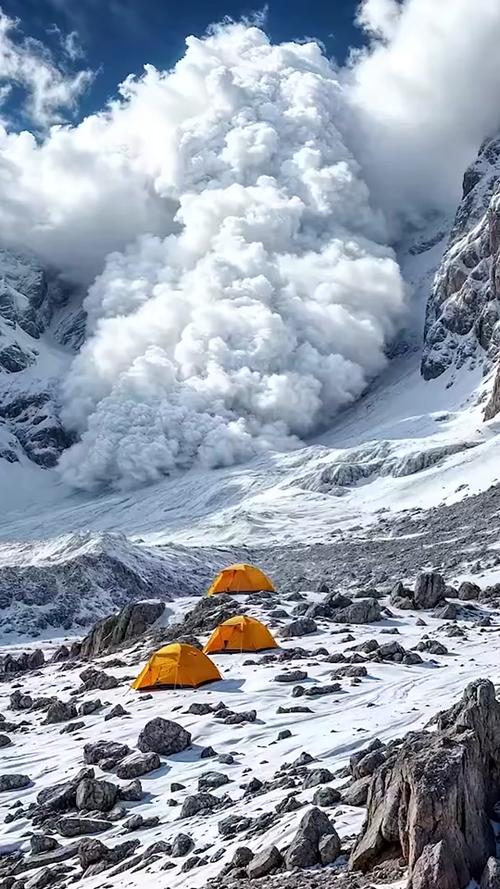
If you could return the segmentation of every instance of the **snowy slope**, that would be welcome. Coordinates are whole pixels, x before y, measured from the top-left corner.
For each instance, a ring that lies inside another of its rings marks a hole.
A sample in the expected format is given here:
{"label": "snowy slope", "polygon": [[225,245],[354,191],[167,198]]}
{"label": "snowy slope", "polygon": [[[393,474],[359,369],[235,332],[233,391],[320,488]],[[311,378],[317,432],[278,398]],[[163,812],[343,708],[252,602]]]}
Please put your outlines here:
{"label": "snowy slope", "polygon": [[[275,675],[288,667],[282,664],[259,665],[265,655],[213,656],[225,680],[197,690],[163,690],[148,700],[128,688],[128,681],[141,668],[136,655],[125,652],[126,667],[109,670],[122,680],[116,690],[86,694],[109,702],[102,710],[84,718],[85,726],[71,735],[60,734],[60,725],[42,726],[42,714],[28,713],[31,728],[24,734],[15,734],[14,746],[3,751],[3,772],[27,773],[34,783],[24,790],[1,794],[0,807],[6,814],[18,800],[25,808],[44,787],[72,778],[82,766],[83,744],[99,739],[118,740],[134,747],[141,728],[152,717],[174,718],[192,733],[193,748],[164,760],[162,768],[141,778],[145,795],[140,803],[126,803],[129,813],[160,816],[159,826],[125,835],[120,820],[98,838],[111,846],[127,837],[140,839],[140,851],[158,839],[170,841],[181,831],[192,835],[195,851],[209,859],[222,848],[222,857],[189,871],[189,886],[202,886],[231,858],[237,846],[249,845],[254,852],[274,842],[281,848],[291,839],[305,808],[281,816],[260,834],[239,833],[232,839],[220,838],[217,823],[228,815],[257,816],[271,811],[289,791],[275,788],[255,797],[243,798],[243,787],[253,776],[267,782],[283,763],[293,761],[305,750],[316,758],[310,767],[325,767],[334,772],[348,764],[350,755],[378,737],[384,742],[424,727],[437,712],[457,700],[467,682],[480,676],[497,679],[498,622],[486,630],[473,625],[472,619],[458,620],[466,635],[461,639],[447,639],[442,622],[425,613],[425,628],[417,625],[418,614],[394,610],[394,616],[370,627],[350,628],[357,644],[375,637],[381,644],[394,639],[385,632],[398,630],[397,640],[408,650],[426,634],[447,644],[450,653],[438,656],[423,655],[424,663],[409,667],[388,663],[368,665],[368,676],[356,685],[344,678],[341,692],[313,700],[299,699],[313,710],[306,714],[278,714],[277,707],[298,703],[291,695],[292,686],[273,682]],[[353,641],[342,628],[325,625],[315,636],[294,640],[312,653],[291,665],[309,672],[305,685],[327,683],[334,667],[314,652],[321,646],[332,652],[346,652]],[[180,804],[188,794],[196,793],[198,777],[209,770],[227,773],[231,783],[214,792],[219,797],[226,791],[234,802],[227,809],[179,820],[179,807],[167,805],[172,797]],[[53,665],[22,678],[22,690],[33,695],[52,695],[55,689],[65,700],[79,684],[78,671]],[[257,721],[234,726],[220,724],[210,716],[192,716],[186,712],[192,702],[214,703],[220,700],[236,712],[256,709]],[[354,835],[360,828],[365,809],[341,804],[329,811],[342,838]],[[2,849],[28,849],[27,822],[23,817],[2,828]],[[126,870],[126,886],[144,887],[160,875],[165,855],[156,862],[136,873]],[[184,858],[179,858],[168,873],[169,886],[185,886]],[[200,748],[210,745],[220,754],[232,754],[234,762],[228,766],[211,759],[200,759]],[[123,704],[129,715],[105,722],[103,716],[115,703]],[[9,685],[0,686],[0,707],[8,719],[17,717],[7,710]],[[300,791],[297,796],[302,805],[310,804],[315,789]],[[108,887],[121,885],[124,877],[105,877]],[[103,874],[85,881],[90,887],[103,885]],[[278,732],[290,728],[292,736],[276,743]],[[249,602],[252,614],[263,617],[262,606]],[[279,604],[289,610],[285,589],[279,593]],[[185,789],[171,793],[171,782],[180,782]],[[96,770],[98,776],[116,781],[115,776]],[[346,782],[337,777],[330,785],[340,787]],[[293,647],[291,642],[283,642],[284,649]]]}

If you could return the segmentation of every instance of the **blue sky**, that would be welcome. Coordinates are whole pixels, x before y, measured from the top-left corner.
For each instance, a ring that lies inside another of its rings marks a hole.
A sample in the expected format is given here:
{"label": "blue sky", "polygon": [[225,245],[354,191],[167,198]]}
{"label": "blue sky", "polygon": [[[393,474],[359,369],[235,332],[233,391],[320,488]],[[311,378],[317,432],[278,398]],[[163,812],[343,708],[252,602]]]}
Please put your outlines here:
{"label": "blue sky", "polygon": [[[167,69],[183,54],[185,36],[190,33],[202,35],[208,25],[228,15],[234,18],[251,15],[259,6],[237,0],[193,0],[186,2],[167,0],[0,0],[0,5],[9,16],[20,18],[25,34],[39,39],[55,49],[58,39],[56,33],[46,34],[54,24],[64,33],[76,30],[85,53],[84,65],[99,71],[92,87],[79,104],[79,115],[98,109],[115,92],[116,86],[128,73],[139,73],[146,62]],[[318,37],[325,45],[327,52],[342,62],[350,45],[359,45],[362,36],[352,23],[358,0],[310,0],[272,0],[268,5],[266,29],[274,41]],[[80,58],[74,63],[80,67],[84,64]]]}

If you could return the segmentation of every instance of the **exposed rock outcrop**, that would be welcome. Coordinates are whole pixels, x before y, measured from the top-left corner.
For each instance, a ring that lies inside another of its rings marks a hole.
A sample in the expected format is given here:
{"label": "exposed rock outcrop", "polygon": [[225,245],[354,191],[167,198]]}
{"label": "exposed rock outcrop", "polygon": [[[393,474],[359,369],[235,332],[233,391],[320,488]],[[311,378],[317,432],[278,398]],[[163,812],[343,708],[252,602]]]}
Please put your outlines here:
{"label": "exposed rock outcrop", "polygon": [[114,651],[122,645],[138,637],[162,615],[165,609],[165,603],[157,601],[144,601],[126,605],[120,612],[109,616],[96,623],[82,643],[81,652],[81,658],[90,658]]}
{"label": "exposed rock outcrop", "polygon": [[411,733],[375,773],[369,792],[367,819],[350,859],[350,868],[366,871],[387,857],[401,857],[408,863],[411,889],[464,889],[471,878],[480,880],[489,858],[495,851],[494,833],[490,822],[493,806],[500,797],[500,704],[496,700],[493,684],[486,680],[478,680],[467,687],[460,702],[438,717],[436,733]]}

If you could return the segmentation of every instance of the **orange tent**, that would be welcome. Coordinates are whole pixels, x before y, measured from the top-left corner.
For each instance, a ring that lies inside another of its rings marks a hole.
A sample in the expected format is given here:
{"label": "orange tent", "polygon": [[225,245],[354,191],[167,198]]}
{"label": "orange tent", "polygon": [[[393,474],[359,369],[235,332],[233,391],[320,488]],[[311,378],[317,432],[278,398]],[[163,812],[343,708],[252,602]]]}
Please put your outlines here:
{"label": "orange tent", "polygon": [[138,690],[155,687],[196,687],[209,682],[223,679],[215,665],[201,650],[187,644],[173,643],[161,648],[153,654],[131,687]]}
{"label": "orange tent", "polygon": [[231,618],[219,625],[213,632],[208,642],[204,648],[204,652],[218,652],[257,651],[279,647],[268,628],[258,620],[244,615],[240,615]]}
{"label": "orange tent", "polygon": [[268,591],[275,592],[275,588],[270,580],[261,570],[254,566],[243,563],[232,565],[222,570],[217,576],[209,588],[208,593],[209,596],[220,593],[240,593],[247,592]]}

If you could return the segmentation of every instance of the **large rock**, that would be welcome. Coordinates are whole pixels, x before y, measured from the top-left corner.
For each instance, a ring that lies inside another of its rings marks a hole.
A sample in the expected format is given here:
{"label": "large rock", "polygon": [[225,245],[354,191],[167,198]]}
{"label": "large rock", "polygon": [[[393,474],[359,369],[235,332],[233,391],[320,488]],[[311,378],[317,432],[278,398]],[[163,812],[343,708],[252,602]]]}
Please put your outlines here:
{"label": "large rock", "polygon": [[[302,818],[298,829],[285,855],[285,862],[287,869],[304,868],[334,861],[340,852],[340,840],[333,824],[325,813],[317,808],[311,808]],[[329,843],[324,842],[326,837],[331,838]],[[337,851],[335,856],[334,852],[335,847]],[[323,858],[321,850],[323,848]]]}
{"label": "large rock", "polygon": [[220,799],[214,795],[207,792],[200,792],[186,797],[181,807],[180,818],[189,818],[201,812],[206,812],[211,811],[220,805]]}
{"label": "large rock", "polygon": [[446,592],[446,586],[443,576],[436,572],[427,572],[419,575],[415,583],[413,598],[416,609],[431,609],[444,600]]}
{"label": "large rock", "polygon": [[118,678],[112,675],[106,673],[93,667],[89,667],[80,674],[80,678],[82,681],[86,690],[110,690],[117,687],[120,684]]}
{"label": "large rock", "polygon": [[316,623],[312,618],[306,617],[302,618],[299,618],[293,621],[283,628],[282,635],[285,638],[297,637],[316,633],[318,628]]}
{"label": "large rock", "polygon": [[76,795],[76,808],[79,810],[96,811],[108,811],[112,809],[116,801],[118,793],[118,787],[110,782],[103,780],[97,780],[90,778],[82,780],[77,788]]}
{"label": "large rock", "polygon": [[147,752],[152,751],[166,756],[181,752],[191,745],[191,737],[190,733],[177,723],[160,717],[156,717],[145,725],[140,733],[137,744],[138,748],[143,752]]}
{"label": "large rock", "polygon": [[8,774],[0,775],[0,792],[5,792],[20,789],[29,786],[31,782],[29,776],[21,774],[12,773]]}
{"label": "large rock", "polygon": [[45,720],[45,724],[56,724],[74,719],[77,715],[77,710],[76,705],[72,702],[64,702],[56,699],[48,708]]}
{"label": "large rock", "polygon": [[85,744],[83,754],[84,762],[89,765],[100,765],[104,762],[109,763],[113,762],[116,764],[122,760],[131,753],[131,749],[125,744],[115,741],[100,740]]}
{"label": "large rock", "polygon": [[37,802],[39,805],[56,812],[62,812],[75,807],[77,789],[81,782],[94,778],[94,769],[82,769],[72,780],[55,784],[43,789],[38,793]]}
{"label": "large rock", "polygon": [[365,624],[375,622],[381,620],[381,609],[378,600],[373,598],[355,600],[348,608],[338,610],[335,614],[334,620],[339,623],[352,624]]}
{"label": "large rock", "polygon": [[82,836],[88,834],[93,834],[102,832],[108,829],[112,826],[111,822],[99,819],[69,816],[64,816],[57,821],[55,826],[57,831],[64,837],[69,837]]}
{"label": "large rock", "polygon": [[253,857],[247,866],[247,874],[250,879],[256,879],[266,876],[279,870],[283,864],[283,858],[276,846],[272,845]]}
{"label": "large rock", "polygon": [[380,766],[371,782],[366,823],[351,856],[350,865],[357,870],[367,871],[389,854],[402,857],[408,865],[411,885],[414,889],[427,889],[438,885],[447,889],[464,889],[471,878],[480,880],[489,857],[495,853],[495,840],[490,820],[494,803],[500,798],[500,704],[496,701],[494,687],[489,680],[478,680],[467,687],[460,702],[439,716],[436,733],[414,732],[390,754],[385,764]]}
{"label": "large rock", "polygon": [[117,778],[129,780],[134,779],[157,769],[161,766],[161,760],[157,753],[152,752],[144,753],[134,752],[121,760],[116,769]]}
{"label": "large rock", "polygon": [[481,593],[481,588],[476,584],[469,581],[465,581],[460,584],[457,595],[459,599],[467,601],[472,600],[476,600],[480,597]]}
{"label": "large rock", "polygon": [[97,622],[82,642],[81,653],[81,658],[92,658],[115,650],[126,643],[142,635],[147,628],[151,627],[164,612],[165,603],[157,601],[144,601],[127,605],[120,611]]}

